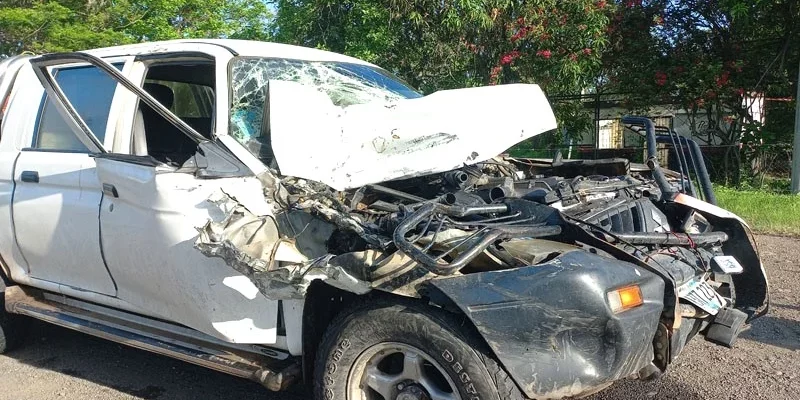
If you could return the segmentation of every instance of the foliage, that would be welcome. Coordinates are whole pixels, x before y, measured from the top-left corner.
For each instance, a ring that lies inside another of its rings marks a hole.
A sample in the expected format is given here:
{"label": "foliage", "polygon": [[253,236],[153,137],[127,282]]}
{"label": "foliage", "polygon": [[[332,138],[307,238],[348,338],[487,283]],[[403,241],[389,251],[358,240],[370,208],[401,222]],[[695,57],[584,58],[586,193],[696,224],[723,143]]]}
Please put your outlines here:
{"label": "foliage", "polygon": [[771,114],[772,126],[762,126],[754,111],[757,97],[791,97],[797,66],[800,61],[800,30],[795,22],[800,18],[800,8],[797,0],[787,0],[778,2],[734,0],[665,0],[643,1],[625,1],[618,10],[609,29],[610,50],[604,56],[606,83],[605,90],[629,93],[628,107],[645,108],[663,104],[676,104],[688,114],[693,135],[709,144],[728,145],[725,159],[726,181],[735,185],[741,182],[741,165],[759,166],[763,145],[790,141],[786,120]]}
{"label": "foliage", "polygon": [[752,228],[760,232],[765,233],[800,235],[800,196],[789,194],[781,194],[764,191],[759,191],[736,189],[730,187],[716,186],[715,191],[720,207],[724,208],[743,218]]}
{"label": "foliage", "polygon": [[270,14],[265,3],[259,0],[49,0],[5,0],[0,7],[0,56],[16,54],[25,51],[40,53],[47,52],[70,51],[144,41],[199,37],[220,37],[262,39],[267,37],[267,26]]}
{"label": "foliage", "polygon": [[[513,82],[538,83],[549,93],[575,93],[592,84],[600,66],[600,57],[606,45],[605,30],[611,6],[606,1],[584,0],[559,1],[555,0],[466,0],[444,1],[419,0],[343,1],[317,0],[278,0],[274,34],[278,41],[326,49],[351,55],[376,63],[398,74],[411,84],[426,92],[450,88]],[[555,108],[561,122],[574,125],[585,123],[588,117],[580,105],[575,103]]]}
{"label": "foliage", "polygon": [[[724,146],[724,180],[736,186],[747,181],[742,175],[763,177],[776,158],[773,144],[789,142],[795,102],[784,101],[794,96],[800,54],[800,0],[369,0],[3,0],[0,10],[0,57],[25,51],[38,52],[67,51],[133,42],[196,37],[220,37],[273,40],[341,52],[370,61],[393,71],[426,93],[449,88],[520,82],[540,84],[549,96],[562,95],[571,99],[553,103],[560,125],[559,133],[540,140],[537,146],[557,143],[593,129],[592,117],[579,97],[586,93],[622,93],[629,109],[645,110],[657,105],[677,105],[688,115],[693,135],[705,142]],[[767,123],[761,124],[751,106],[757,96],[781,100],[766,103]],[[531,142],[519,146],[529,150]]]}

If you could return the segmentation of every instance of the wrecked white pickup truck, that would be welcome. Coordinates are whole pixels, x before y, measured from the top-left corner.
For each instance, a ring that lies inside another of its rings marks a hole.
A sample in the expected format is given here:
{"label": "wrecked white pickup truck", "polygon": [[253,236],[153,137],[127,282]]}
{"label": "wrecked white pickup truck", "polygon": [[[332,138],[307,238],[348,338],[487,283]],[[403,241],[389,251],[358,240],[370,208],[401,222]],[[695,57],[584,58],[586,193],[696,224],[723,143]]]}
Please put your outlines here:
{"label": "wrecked white pickup truck", "polygon": [[[125,46],[76,53],[13,57],[0,63],[0,217],[1,292],[0,353],[24,339],[24,321],[31,317],[260,382],[278,391],[301,379],[313,383],[315,400],[408,400],[557,398],[590,394],[624,377],[655,378],[670,367],[689,339],[697,335],[730,347],[745,324],[768,310],[768,287],[751,232],[741,219],[715,206],[700,152],[692,141],[658,129],[641,117],[623,121],[647,137],[649,157],[647,166],[616,159],[584,161],[523,159],[497,156],[515,144],[557,127],[550,105],[537,85],[511,85],[444,91],[423,96],[384,70],[359,60],[318,50],[276,44],[225,40],[189,40]],[[678,167],[662,169],[655,154],[659,142],[673,143]]]}

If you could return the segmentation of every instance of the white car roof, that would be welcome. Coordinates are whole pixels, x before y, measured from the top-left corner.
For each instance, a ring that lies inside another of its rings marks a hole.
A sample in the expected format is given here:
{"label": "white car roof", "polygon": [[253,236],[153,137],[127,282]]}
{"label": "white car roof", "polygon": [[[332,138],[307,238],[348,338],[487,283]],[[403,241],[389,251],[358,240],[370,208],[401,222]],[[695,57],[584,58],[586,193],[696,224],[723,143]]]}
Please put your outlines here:
{"label": "white car roof", "polygon": [[119,55],[134,55],[150,53],[169,52],[171,47],[183,44],[210,44],[220,46],[232,50],[240,56],[253,56],[283,58],[312,61],[322,61],[343,62],[367,65],[373,65],[362,60],[336,53],[313,48],[270,42],[228,39],[183,39],[177,40],[148,42],[88,50],[86,52],[97,56],[104,57]]}

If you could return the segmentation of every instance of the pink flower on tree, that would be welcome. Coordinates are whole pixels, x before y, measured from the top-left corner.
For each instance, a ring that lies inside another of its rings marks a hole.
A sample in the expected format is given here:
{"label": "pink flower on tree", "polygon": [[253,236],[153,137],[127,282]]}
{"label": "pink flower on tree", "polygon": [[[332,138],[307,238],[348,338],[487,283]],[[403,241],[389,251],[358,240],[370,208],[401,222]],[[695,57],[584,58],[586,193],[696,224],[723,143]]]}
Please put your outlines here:
{"label": "pink flower on tree", "polygon": [[667,74],[661,71],[657,71],[655,74],[655,83],[659,86],[664,86],[667,82]]}
{"label": "pink flower on tree", "polygon": [[499,75],[502,71],[503,67],[498,65],[498,66],[493,67],[491,71],[490,72],[490,83],[491,85],[495,85],[497,83]]}
{"label": "pink flower on tree", "polygon": [[501,62],[500,60],[501,65],[507,65],[511,63],[517,58],[520,56],[520,52],[516,50],[514,50],[510,52],[505,54],[501,57]]}
{"label": "pink flower on tree", "polygon": [[551,58],[552,54],[551,50],[546,49],[544,50],[538,50],[536,54],[538,56],[540,56],[546,59],[547,59]]}
{"label": "pink flower on tree", "polygon": [[520,28],[519,29],[510,39],[511,42],[515,42],[523,37],[533,28],[524,26]]}
{"label": "pink flower on tree", "polygon": [[717,87],[721,87],[728,83],[729,76],[730,74],[728,71],[724,71],[720,76],[716,77],[716,83]]}

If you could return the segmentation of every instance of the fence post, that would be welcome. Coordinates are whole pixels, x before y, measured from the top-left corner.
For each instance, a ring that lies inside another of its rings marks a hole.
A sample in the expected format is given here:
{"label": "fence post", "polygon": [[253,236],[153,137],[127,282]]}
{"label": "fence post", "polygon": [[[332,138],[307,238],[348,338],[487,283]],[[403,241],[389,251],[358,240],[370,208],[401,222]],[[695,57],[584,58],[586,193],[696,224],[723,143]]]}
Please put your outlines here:
{"label": "fence post", "polygon": [[792,155],[791,186],[791,191],[794,195],[800,193],[800,65],[798,65],[798,79],[796,85],[797,92],[795,101],[796,103],[796,108],[794,130],[794,137]]}

